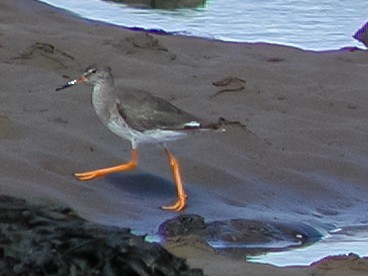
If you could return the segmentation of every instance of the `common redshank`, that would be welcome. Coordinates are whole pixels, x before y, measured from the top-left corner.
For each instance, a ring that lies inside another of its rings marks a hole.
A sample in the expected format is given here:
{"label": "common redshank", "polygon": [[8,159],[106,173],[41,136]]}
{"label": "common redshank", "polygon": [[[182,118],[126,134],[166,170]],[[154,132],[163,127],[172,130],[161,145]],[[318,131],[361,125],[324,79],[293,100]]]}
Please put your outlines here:
{"label": "common redshank", "polygon": [[182,179],[180,165],[177,159],[169,150],[164,143],[185,137],[190,132],[213,128],[217,128],[217,124],[205,125],[197,118],[179,109],[167,101],[143,91],[127,89],[119,91],[123,96],[121,101],[118,97],[116,89],[114,85],[114,81],[110,67],[104,67],[92,66],[87,68],[81,77],[77,79],[69,81],[64,85],[56,89],[56,91],[62,90],[77,84],[86,83],[93,85],[92,96],[92,104],[99,118],[108,129],[120,137],[129,141],[131,148],[131,160],[126,163],[111,167],[73,174],[78,180],[90,180],[98,177],[102,177],[112,173],[127,171],[136,168],[138,161],[138,154],[137,149],[139,144],[148,143],[157,143],[162,144],[169,161],[177,191],[177,199],[175,203],[171,205],[160,207],[165,210],[181,211],[187,206],[187,197]]}

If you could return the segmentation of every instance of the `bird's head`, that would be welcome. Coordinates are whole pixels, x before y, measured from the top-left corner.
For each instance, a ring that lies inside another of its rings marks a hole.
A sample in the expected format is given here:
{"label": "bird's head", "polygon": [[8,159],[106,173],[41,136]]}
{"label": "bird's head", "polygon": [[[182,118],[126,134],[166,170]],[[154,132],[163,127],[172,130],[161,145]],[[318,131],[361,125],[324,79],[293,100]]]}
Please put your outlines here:
{"label": "bird's head", "polygon": [[67,83],[60,87],[56,88],[56,91],[59,91],[68,88],[77,84],[86,83],[93,84],[93,85],[97,83],[98,82],[106,80],[112,80],[111,69],[111,68],[107,66],[103,67],[93,66],[89,66],[79,78],[69,81]]}

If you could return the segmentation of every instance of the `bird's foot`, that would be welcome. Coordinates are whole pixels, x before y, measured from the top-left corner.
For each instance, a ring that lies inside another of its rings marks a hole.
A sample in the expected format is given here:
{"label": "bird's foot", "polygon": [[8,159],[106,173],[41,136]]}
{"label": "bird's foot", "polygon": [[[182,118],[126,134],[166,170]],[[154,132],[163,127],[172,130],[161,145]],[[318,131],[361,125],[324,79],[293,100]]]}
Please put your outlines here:
{"label": "bird's foot", "polygon": [[109,174],[114,173],[131,170],[135,169],[137,165],[137,161],[138,160],[134,159],[130,161],[131,162],[121,164],[116,166],[102,169],[95,170],[79,173],[74,173],[74,176],[79,180],[85,181],[97,178],[98,177],[103,177]]}
{"label": "bird's foot", "polygon": [[164,206],[160,207],[164,210],[173,211],[182,211],[187,205],[188,196],[185,194],[181,195],[179,195],[177,201],[172,205],[166,206]]}
{"label": "bird's foot", "polygon": [[102,177],[106,175],[107,174],[102,174],[97,171],[99,170],[95,170],[95,171],[84,172],[80,173],[75,173],[73,174],[78,180],[85,181],[94,179],[98,177]]}
{"label": "bird's foot", "polygon": [[125,171],[132,170],[136,168],[138,164],[138,153],[136,149],[132,149],[131,154],[131,159],[130,161],[126,163],[120,164],[116,166],[100,169],[84,172],[78,173],[74,173],[74,176],[79,180],[85,181],[94,179],[98,177],[103,177],[109,174],[114,173]]}

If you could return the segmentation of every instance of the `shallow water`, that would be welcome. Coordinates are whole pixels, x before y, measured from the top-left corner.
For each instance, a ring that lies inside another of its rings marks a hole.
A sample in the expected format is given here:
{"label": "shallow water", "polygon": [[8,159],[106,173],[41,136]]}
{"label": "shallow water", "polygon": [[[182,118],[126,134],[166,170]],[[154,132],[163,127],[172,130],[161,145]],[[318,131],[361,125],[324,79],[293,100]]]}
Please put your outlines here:
{"label": "shallow water", "polygon": [[272,264],[278,266],[294,266],[298,265],[305,266],[309,265],[314,262],[327,256],[334,255],[348,255],[350,252],[362,256],[368,256],[368,226],[359,226],[357,227],[347,227],[338,229],[335,231],[330,232],[330,234],[311,246],[279,252],[274,252],[249,258],[248,261],[252,262]]}
{"label": "shallow water", "polygon": [[[225,220],[243,215],[247,215],[246,219],[254,220],[279,222],[288,223],[301,231],[296,231],[294,239],[289,236],[279,236],[263,243],[237,243],[234,247],[234,243],[227,243],[220,240],[206,240],[212,247],[225,251],[235,249],[236,256],[240,256],[242,251],[247,252],[256,252],[273,251],[269,253],[248,258],[245,252],[243,256],[250,262],[269,263],[278,266],[300,265],[306,266],[327,256],[353,253],[363,256],[368,256],[368,225],[352,227],[345,226],[353,223],[356,219],[353,214],[357,214],[357,210],[352,210],[343,215],[313,219],[308,215],[302,215],[272,208],[268,214],[264,206],[253,206],[249,205],[245,208],[229,205],[200,186],[187,183],[186,187],[191,193],[191,206],[203,206],[203,200],[208,204],[205,209],[188,207],[186,213],[197,213],[206,218],[206,222]],[[103,186],[99,192],[99,197],[108,197],[113,203],[129,196],[133,196],[140,200],[144,199],[148,206],[158,206],[167,200],[175,192],[170,181],[159,176],[143,173],[145,174],[123,174],[111,175],[106,178],[111,185]],[[146,240],[152,242],[159,242],[163,241],[157,230],[158,224],[177,216],[178,214],[167,213],[155,208],[142,208],[133,209],[129,208],[123,211],[133,217],[128,219],[126,213],[121,220],[121,213],[107,212],[98,213],[94,207],[91,211],[91,215],[86,215],[87,219],[106,225],[125,227],[129,226],[133,229],[133,233],[146,236]],[[314,237],[318,231],[322,235],[307,242],[303,241],[304,237]],[[339,223],[339,226],[334,226],[334,223]],[[223,231],[224,234],[229,234]]]}
{"label": "shallow water", "polygon": [[215,0],[207,1],[206,5],[195,9],[167,10],[135,8],[120,4],[98,0],[38,0],[48,4],[65,9],[82,17],[128,27],[138,27],[148,29],[159,29],[165,31],[230,41],[255,42],[269,42],[294,46],[312,50],[321,50],[336,49],[347,46],[362,46],[362,44],[354,40],[352,36],[364,23],[367,19],[368,1],[354,0],[350,1],[334,0],[282,0],[260,1],[232,0]]}

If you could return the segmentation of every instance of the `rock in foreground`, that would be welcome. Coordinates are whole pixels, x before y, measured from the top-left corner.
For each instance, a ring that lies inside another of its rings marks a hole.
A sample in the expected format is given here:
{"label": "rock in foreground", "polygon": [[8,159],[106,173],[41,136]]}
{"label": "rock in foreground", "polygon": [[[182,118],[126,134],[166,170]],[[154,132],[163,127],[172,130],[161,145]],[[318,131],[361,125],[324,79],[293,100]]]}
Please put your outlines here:
{"label": "rock in foreground", "polygon": [[0,196],[0,271],[5,275],[203,275],[202,271],[190,269],[182,259],[174,257],[158,244],[145,242],[144,237],[132,235],[129,229],[106,227],[90,223],[80,218],[69,208],[53,206],[44,206],[28,203],[22,200],[4,196]]}

